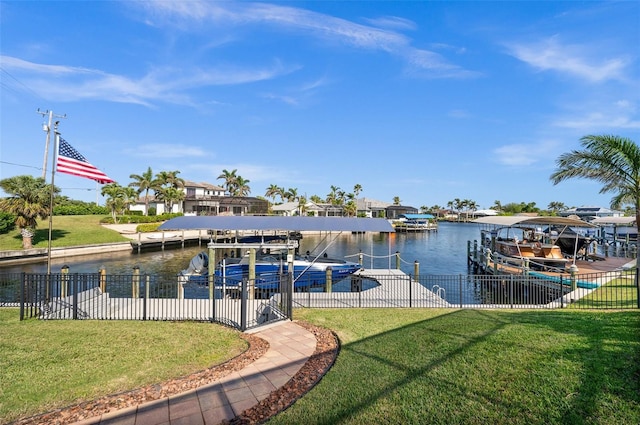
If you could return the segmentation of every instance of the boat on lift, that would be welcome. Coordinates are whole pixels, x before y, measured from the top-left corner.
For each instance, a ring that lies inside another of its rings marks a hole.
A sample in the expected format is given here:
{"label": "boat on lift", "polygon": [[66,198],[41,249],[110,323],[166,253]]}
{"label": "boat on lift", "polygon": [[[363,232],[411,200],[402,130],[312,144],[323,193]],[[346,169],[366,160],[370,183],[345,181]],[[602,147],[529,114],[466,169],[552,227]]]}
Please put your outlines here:
{"label": "boat on lift", "polygon": [[[295,290],[303,290],[313,287],[325,286],[327,279],[327,272],[330,267],[332,282],[338,282],[363,268],[360,264],[340,259],[332,258],[325,255],[313,258],[309,252],[305,256],[293,255],[293,277]],[[277,289],[282,276],[289,274],[289,266],[288,255],[286,251],[264,252],[256,252],[255,269],[255,285],[256,289],[273,290]],[[220,282],[224,282],[226,286],[237,285],[245,278],[249,276],[250,259],[248,251],[242,258],[225,258],[217,264],[214,273],[216,285]],[[180,273],[181,280],[208,284],[209,264],[207,251],[202,251],[192,258],[188,268]]]}

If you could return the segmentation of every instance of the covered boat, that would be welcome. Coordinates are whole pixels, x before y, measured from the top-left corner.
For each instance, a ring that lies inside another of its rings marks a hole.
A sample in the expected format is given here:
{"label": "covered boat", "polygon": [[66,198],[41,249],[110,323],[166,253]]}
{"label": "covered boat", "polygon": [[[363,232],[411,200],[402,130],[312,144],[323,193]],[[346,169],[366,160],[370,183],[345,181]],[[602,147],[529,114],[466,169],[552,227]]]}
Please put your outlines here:
{"label": "covered boat", "polygon": [[[544,270],[552,268],[563,269],[573,262],[579,255],[580,235],[573,229],[583,227],[596,227],[586,222],[578,219],[562,217],[536,216],[488,216],[479,218],[473,221],[481,225],[481,239],[483,247],[509,259],[514,259],[521,263],[527,262],[532,269]],[[585,239],[580,248],[584,248]]]}
{"label": "covered boat", "polygon": [[[331,281],[336,282],[349,276],[362,268],[360,264],[325,256],[313,258],[308,254],[304,256],[295,255],[293,259],[293,269],[294,289],[301,290],[312,287],[322,286],[326,284],[328,268],[331,268]],[[274,252],[256,252],[255,271],[256,281],[254,286],[258,289],[276,289],[280,281],[280,276],[289,274],[289,265],[286,251],[278,251]],[[244,278],[249,276],[250,261],[248,252],[243,258],[226,258],[217,264],[215,271],[216,282],[224,280],[226,285],[237,284]],[[197,254],[190,262],[189,267],[180,273],[184,280],[195,281],[201,283],[208,283],[208,254],[204,251]]]}

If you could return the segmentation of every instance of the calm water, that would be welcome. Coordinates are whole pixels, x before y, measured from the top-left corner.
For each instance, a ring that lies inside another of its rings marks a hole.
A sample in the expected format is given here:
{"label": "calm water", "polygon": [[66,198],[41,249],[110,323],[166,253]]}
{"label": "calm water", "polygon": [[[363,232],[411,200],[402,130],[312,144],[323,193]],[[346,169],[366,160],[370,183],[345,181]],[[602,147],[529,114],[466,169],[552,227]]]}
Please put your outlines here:
{"label": "calm water", "polygon": [[[348,256],[348,260],[358,262],[357,254],[361,251],[364,255],[364,267],[395,268],[395,254],[390,259],[388,254],[400,253],[402,270],[408,273],[413,273],[414,261],[420,262],[420,275],[468,274],[466,255],[467,241],[479,238],[479,229],[477,224],[449,223],[441,223],[437,232],[402,234],[368,234],[354,235],[347,233],[338,236],[326,251],[330,257],[342,258]],[[150,252],[140,254],[129,252],[84,256],[78,256],[52,260],[52,272],[57,273],[63,265],[68,265],[71,273],[81,273],[96,272],[103,266],[109,274],[131,274],[134,267],[140,267],[140,274],[153,274],[174,275],[187,267],[190,259],[206,246]],[[310,236],[305,235],[301,242],[300,252],[319,252],[329,244],[331,238],[317,235]],[[46,263],[1,267],[0,272],[13,272],[46,273]]]}

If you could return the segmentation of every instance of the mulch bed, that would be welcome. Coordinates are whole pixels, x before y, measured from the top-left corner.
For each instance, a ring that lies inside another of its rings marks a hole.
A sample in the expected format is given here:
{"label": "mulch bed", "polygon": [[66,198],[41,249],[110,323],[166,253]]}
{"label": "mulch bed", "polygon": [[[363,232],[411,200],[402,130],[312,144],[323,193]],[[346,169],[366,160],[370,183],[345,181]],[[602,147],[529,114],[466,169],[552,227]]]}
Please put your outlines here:
{"label": "mulch bed", "polygon": [[[252,334],[242,334],[242,338],[249,342],[249,349],[238,356],[222,364],[189,375],[164,382],[117,394],[102,397],[95,400],[80,403],[35,416],[14,421],[11,425],[67,425],[86,419],[96,417],[112,411],[126,408],[178,394],[213,382],[250,364],[267,352],[269,346],[266,341]],[[243,424],[256,424],[264,422],[271,417],[287,408],[308,391],[320,380],[333,364],[339,350],[338,338],[330,331],[302,322],[296,322],[315,335],[317,342],[315,352],[294,377],[283,386],[257,405],[245,411],[229,423],[234,425]]]}

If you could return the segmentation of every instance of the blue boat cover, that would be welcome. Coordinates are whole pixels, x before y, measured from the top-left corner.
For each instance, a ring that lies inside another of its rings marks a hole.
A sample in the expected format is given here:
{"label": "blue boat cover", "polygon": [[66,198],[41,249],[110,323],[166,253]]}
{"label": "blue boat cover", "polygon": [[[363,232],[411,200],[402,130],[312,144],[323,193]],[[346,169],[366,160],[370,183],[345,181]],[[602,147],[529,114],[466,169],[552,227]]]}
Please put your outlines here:
{"label": "blue boat cover", "polygon": [[168,220],[160,226],[158,230],[240,230],[263,231],[271,230],[292,231],[328,231],[377,232],[395,232],[393,227],[385,218],[358,218],[336,217],[318,217],[296,216],[292,217],[278,216],[182,216]]}
{"label": "blue boat cover", "polygon": [[418,220],[431,219],[435,218],[433,215],[429,214],[403,214],[402,217],[403,215],[406,219],[413,220]]}

